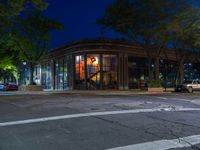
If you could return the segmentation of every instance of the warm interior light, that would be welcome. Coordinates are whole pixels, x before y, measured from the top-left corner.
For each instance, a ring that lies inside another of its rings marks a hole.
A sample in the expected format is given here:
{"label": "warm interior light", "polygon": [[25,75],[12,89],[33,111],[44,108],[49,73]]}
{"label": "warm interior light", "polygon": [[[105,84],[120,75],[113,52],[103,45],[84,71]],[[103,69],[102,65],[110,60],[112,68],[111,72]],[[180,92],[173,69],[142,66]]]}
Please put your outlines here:
{"label": "warm interior light", "polygon": [[96,58],[94,57],[91,58],[91,63],[94,63],[96,60]]}

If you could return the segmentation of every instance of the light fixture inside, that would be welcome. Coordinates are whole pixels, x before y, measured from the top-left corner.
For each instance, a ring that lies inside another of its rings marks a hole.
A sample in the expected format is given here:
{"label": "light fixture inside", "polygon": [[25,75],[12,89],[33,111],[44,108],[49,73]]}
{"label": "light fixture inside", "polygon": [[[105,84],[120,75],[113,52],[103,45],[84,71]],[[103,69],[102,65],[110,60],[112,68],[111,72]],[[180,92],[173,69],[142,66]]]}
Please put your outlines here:
{"label": "light fixture inside", "polygon": [[94,63],[96,60],[96,58],[94,57],[91,58],[91,63]]}

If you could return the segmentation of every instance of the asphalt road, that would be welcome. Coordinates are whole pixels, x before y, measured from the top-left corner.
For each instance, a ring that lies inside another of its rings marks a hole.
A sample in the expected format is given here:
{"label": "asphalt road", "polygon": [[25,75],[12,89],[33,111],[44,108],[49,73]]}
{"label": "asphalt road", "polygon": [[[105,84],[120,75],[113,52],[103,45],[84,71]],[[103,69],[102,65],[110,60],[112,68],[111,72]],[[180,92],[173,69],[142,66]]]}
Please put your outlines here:
{"label": "asphalt road", "polygon": [[200,149],[200,94],[182,94],[148,95],[137,94],[122,96],[95,96],[59,94],[33,95],[0,95],[0,150],[105,150],[109,149],[114,150],[159,150],[170,149],[185,150]]}

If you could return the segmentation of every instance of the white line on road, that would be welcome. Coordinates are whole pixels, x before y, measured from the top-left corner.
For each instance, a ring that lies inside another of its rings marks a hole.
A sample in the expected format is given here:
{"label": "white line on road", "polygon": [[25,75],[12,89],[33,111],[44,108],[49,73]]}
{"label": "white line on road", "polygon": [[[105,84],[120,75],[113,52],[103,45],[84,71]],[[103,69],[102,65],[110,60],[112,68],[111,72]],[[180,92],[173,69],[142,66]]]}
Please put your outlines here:
{"label": "white line on road", "polygon": [[114,148],[108,149],[106,150],[165,150],[175,148],[180,148],[189,147],[193,145],[199,144],[200,142],[200,135],[192,135],[194,136],[190,136],[176,139],[168,140],[162,140],[149,142],[136,144],[127,146]]}
{"label": "white line on road", "polygon": [[98,116],[112,115],[121,114],[129,114],[140,113],[155,112],[168,111],[166,112],[173,111],[200,111],[200,108],[179,108],[175,109],[171,108],[157,108],[153,109],[140,109],[128,110],[114,111],[96,112],[85,113],[75,114],[66,115],[58,116],[48,117],[32,119],[16,121],[4,122],[0,123],[0,127],[9,126],[24,124],[36,123],[40,122],[44,122],[56,120],[68,119],[77,118],[85,117]]}
{"label": "white line on road", "polygon": [[167,100],[169,98],[163,97],[155,97],[159,99]]}
{"label": "white line on road", "polygon": [[189,99],[178,98],[174,98],[172,99],[184,101],[189,101]]}

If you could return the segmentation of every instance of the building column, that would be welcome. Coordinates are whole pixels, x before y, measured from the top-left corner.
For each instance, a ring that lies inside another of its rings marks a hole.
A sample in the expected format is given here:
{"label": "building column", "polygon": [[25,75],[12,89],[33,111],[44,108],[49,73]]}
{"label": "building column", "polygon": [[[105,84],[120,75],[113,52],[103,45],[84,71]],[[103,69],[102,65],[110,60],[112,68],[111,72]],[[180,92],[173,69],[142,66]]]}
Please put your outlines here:
{"label": "building column", "polygon": [[118,59],[118,88],[121,90],[125,89],[124,88],[123,77],[124,79],[124,74],[123,70],[124,66],[123,63],[124,65],[123,59],[124,61],[123,56],[123,54],[119,54]]}
{"label": "building column", "polygon": [[85,71],[84,69],[85,73],[85,90],[89,89],[88,88],[87,83],[87,54],[84,54],[84,67]]}
{"label": "building column", "polygon": [[55,90],[55,65],[54,60],[51,60],[50,65],[51,70],[50,68],[51,71],[51,90]]}
{"label": "building column", "polygon": [[75,70],[76,72],[75,67],[75,56],[71,55],[69,59],[70,61],[69,62],[73,65],[70,65],[70,70],[69,68],[70,72],[71,80],[69,80],[71,88],[72,89],[74,90],[75,88]]}
{"label": "building column", "polygon": [[123,86],[125,90],[128,89],[129,89],[128,82],[129,84],[128,73],[128,55],[126,54],[124,54],[123,67],[123,84],[124,82]]}
{"label": "building column", "polygon": [[104,55],[100,54],[100,90],[103,90],[103,56]]}
{"label": "building column", "polygon": [[[45,74],[44,70],[45,72],[45,63],[43,62],[41,62],[41,66],[40,64],[41,68],[40,71],[41,69],[40,76],[40,82],[41,86],[43,86],[44,89],[44,83],[43,83],[45,79],[44,77],[45,75],[43,74]],[[45,84],[46,86],[46,83]]]}
{"label": "building column", "polygon": [[181,61],[180,66],[180,84],[182,84],[184,80],[184,63],[185,62]]}
{"label": "building column", "polygon": [[66,62],[65,58],[65,56],[62,61],[62,67],[63,65],[62,70],[63,77],[62,75],[63,84],[62,87],[63,87],[62,90],[64,90],[64,85],[65,81],[64,76],[65,76],[64,71],[66,66],[65,65],[65,60]]}

